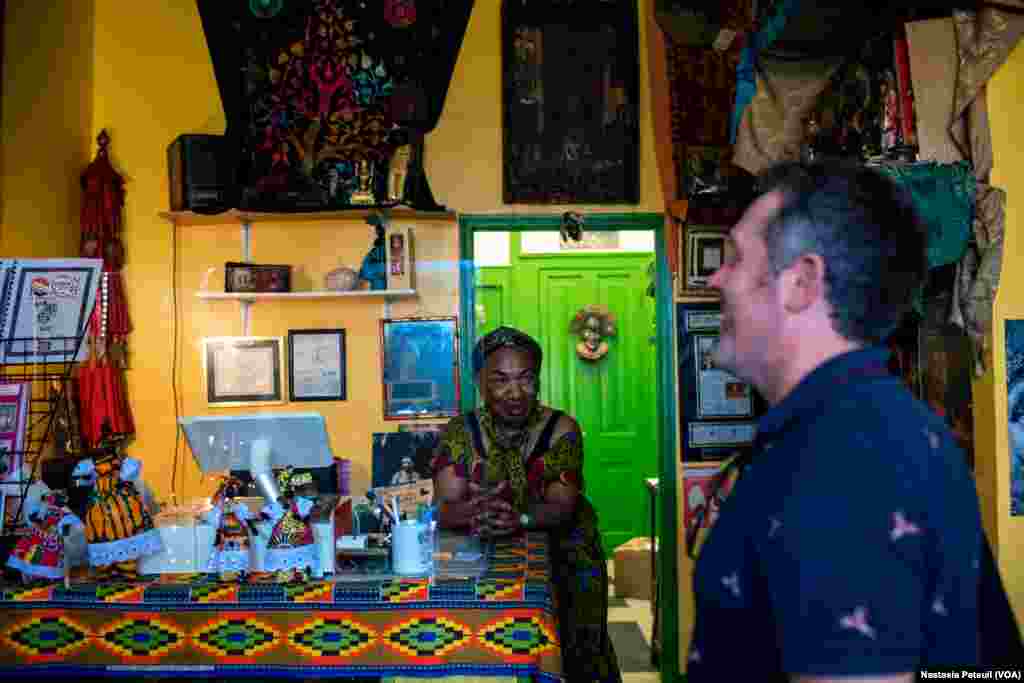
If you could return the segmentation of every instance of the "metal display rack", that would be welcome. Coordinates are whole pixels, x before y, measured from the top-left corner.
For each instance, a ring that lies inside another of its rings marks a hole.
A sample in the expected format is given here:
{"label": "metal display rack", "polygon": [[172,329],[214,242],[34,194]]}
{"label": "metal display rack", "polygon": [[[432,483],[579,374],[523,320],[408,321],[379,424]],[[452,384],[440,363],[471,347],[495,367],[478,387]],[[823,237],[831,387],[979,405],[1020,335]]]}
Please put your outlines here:
{"label": "metal display rack", "polygon": [[0,383],[23,383],[27,385],[29,396],[24,440],[20,449],[12,451],[10,463],[22,463],[20,472],[8,479],[3,486],[5,496],[18,495],[18,507],[13,516],[5,509],[4,522],[13,518],[14,525],[4,525],[2,535],[9,536],[20,527],[24,527],[23,510],[29,487],[41,477],[41,466],[47,445],[53,436],[55,423],[61,419],[66,426],[62,430],[62,450],[69,452],[81,452],[80,436],[76,426],[78,422],[71,413],[76,408],[68,398],[72,396],[71,385],[77,354],[84,338],[79,337],[17,338],[0,339],[0,345],[12,355],[24,355],[30,352],[37,359],[29,363],[0,364]]}

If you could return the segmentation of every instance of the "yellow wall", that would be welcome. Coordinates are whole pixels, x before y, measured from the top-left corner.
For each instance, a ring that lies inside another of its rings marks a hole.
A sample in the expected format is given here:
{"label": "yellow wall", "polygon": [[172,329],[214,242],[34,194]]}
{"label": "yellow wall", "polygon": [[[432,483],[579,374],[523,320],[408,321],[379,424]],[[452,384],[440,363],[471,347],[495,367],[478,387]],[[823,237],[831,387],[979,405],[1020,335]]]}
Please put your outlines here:
{"label": "yellow wall", "polygon": [[1009,483],[1010,479],[1005,346],[1005,320],[1024,318],[1024,237],[1020,234],[1024,225],[1024,159],[1018,131],[1014,129],[1024,115],[1024,45],[1018,44],[1008,60],[995,75],[988,88],[988,99],[994,154],[993,185],[1007,190],[1006,230],[1001,280],[995,304],[992,343],[993,352],[989,372],[974,385],[976,425],[975,449],[978,456],[978,485],[987,529],[1019,621],[1024,621],[1024,519],[1009,516]]}
{"label": "yellow wall", "polygon": [[0,106],[0,256],[37,257],[76,256],[78,252],[80,192],[77,179],[91,157],[96,134],[91,132],[93,37],[93,0],[67,0],[48,2],[33,0],[7,0],[3,32],[2,102]]}
{"label": "yellow wall", "polygon": [[[90,129],[108,128],[112,134],[114,164],[128,179],[124,238],[127,260],[124,272],[134,327],[130,340],[132,362],[126,381],[138,431],[131,453],[145,460],[144,476],[163,500],[172,492],[176,435],[172,377],[175,297],[178,311],[178,377],[181,415],[210,414],[203,401],[198,340],[201,336],[242,334],[238,303],[198,301],[194,295],[208,270],[241,258],[240,228],[230,225],[178,226],[176,252],[172,226],[156,215],[167,206],[166,145],[180,133],[223,132],[225,121],[198,15],[193,4],[146,1],[95,0],[94,98]],[[282,336],[291,328],[342,327],[347,329],[349,398],[348,402],[287,405],[282,410],[319,410],[325,415],[334,453],[354,459],[353,485],[357,491],[369,484],[370,432],[396,429],[382,419],[377,320],[386,315],[457,314],[457,229],[453,221],[421,224],[416,233],[416,254],[421,273],[427,271],[427,294],[417,301],[386,306],[378,300],[259,302],[251,308],[251,335]],[[437,201],[458,212],[563,212],[567,207],[504,206],[501,202],[501,125],[500,2],[476,2],[440,122],[426,140],[426,169]],[[340,223],[291,222],[283,226],[256,223],[252,232],[252,257],[255,262],[288,263],[298,267],[296,288],[317,288],[325,272],[339,265],[357,266],[370,244],[372,232],[360,219]],[[642,78],[641,99],[641,211],[660,211],[662,201],[656,175],[647,85]],[[185,500],[210,491],[182,447],[175,491]],[[624,211],[635,207],[583,207],[584,210]],[[176,253],[178,279],[170,277]],[[223,277],[216,269],[213,282]]]}

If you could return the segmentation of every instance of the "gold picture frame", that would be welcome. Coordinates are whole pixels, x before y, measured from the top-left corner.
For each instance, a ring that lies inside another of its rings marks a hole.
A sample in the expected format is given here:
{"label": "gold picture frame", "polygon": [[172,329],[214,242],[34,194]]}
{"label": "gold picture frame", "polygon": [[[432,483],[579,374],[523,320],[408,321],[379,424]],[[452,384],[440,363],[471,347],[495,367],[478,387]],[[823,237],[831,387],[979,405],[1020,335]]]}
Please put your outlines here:
{"label": "gold picture frame", "polygon": [[711,275],[730,257],[731,248],[728,239],[729,226],[715,225],[700,225],[683,223],[679,241],[679,295],[683,297],[693,297],[715,299],[719,297],[718,292],[708,286]]}
{"label": "gold picture frame", "polygon": [[212,407],[228,407],[281,404],[286,402],[285,386],[284,345],[282,337],[239,336],[235,337],[206,337],[202,342],[204,388],[208,405]]}

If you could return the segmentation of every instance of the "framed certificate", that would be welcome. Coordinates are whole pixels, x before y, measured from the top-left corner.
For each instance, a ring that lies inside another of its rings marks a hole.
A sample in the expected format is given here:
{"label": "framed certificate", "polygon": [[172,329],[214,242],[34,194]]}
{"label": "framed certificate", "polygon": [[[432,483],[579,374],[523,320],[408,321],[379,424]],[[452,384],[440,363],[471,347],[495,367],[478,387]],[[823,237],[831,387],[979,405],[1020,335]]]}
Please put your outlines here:
{"label": "framed certificate", "polygon": [[203,339],[204,376],[206,385],[207,403],[212,407],[223,407],[276,404],[284,403],[283,376],[284,364],[282,337],[210,337]]}
{"label": "framed certificate", "polygon": [[290,401],[346,401],[346,350],[344,329],[306,329],[302,330],[290,330],[288,334],[289,380]]}

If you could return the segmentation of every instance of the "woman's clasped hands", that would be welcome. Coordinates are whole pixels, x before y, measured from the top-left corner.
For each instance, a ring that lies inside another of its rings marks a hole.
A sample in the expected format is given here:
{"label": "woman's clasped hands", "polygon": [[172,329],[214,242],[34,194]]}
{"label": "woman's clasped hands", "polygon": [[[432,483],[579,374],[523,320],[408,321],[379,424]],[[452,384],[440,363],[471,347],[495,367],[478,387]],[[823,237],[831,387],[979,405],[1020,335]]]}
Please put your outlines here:
{"label": "woman's clasped hands", "polygon": [[490,537],[510,535],[521,530],[520,516],[507,499],[511,489],[508,482],[502,482],[494,487],[486,488],[470,481],[469,487],[470,497],[468,501],[471,512],[470,527],[475,534],[482,537]]}

